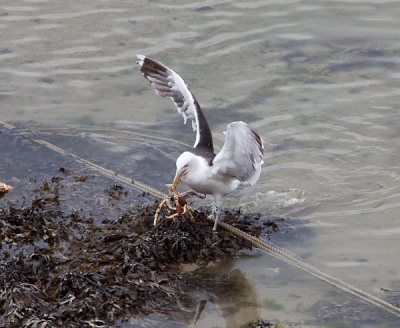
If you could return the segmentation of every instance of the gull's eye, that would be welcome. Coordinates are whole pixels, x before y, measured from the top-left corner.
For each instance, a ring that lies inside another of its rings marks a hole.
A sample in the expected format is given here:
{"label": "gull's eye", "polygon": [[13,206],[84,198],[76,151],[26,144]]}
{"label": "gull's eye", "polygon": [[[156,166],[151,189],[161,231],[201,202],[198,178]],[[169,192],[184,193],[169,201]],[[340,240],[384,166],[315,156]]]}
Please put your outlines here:
{"label": "gull's eye", "polygon": [[188,166],[189,165],[187,164],[182,167],[184,168]]}

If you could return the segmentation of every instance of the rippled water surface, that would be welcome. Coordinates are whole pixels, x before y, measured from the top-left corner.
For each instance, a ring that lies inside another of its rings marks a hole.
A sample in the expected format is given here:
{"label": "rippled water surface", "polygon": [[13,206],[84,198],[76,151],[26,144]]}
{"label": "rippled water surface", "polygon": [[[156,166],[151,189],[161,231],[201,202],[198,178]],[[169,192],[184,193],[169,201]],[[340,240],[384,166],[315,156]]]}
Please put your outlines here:
{"label": "rippled water surface", "polygon": [[[182,76],[201,105],[212,128],[216,146],[222,148],[226,125],[233,120],[245,120],[263,136],[266,150],[262,176],[255,187],[240,189],[225,199],[225,207],[237,207],[238,198],[243,209],[298,219],[303,229],[291,231],[294,239],[270,240],[291,254],[382,299],[386,296],[380,289],[400,289],[399,245],[400,241],[400,178],[399,174],[400,128],[400,69],[400,5],[398,1],[303,1],[299,0],[261,1],[99,1],[1,0],[0,8],[0,119],[12,123],[32,121],[41,127],[90,126],[111,126],[118,129],[128,128],[151,135],[155,125],[161,136],[192,144],[195,139],[189,124],[184,126],[171,101],[156,96],[138,71],[135,54],[144,54],[163,62]],[[357,300],[267,255],[235,263],[251,285],[249,298],[257,299],[261,307],[254,309],[262,318],[282,324],[346,326],[346,321],[325,320],[341,301],[351,310]],[[216,305],[208,302],[197,327],[241,325],[252,318],[246,318],[246,311],[238,312],[234,320]],[[349,326],[396,327],[395,317],[368,317],[376,308],[365,304],[357,322],[349,320]],[[125,152],[130,142],[114,140],[101,143],[105,161],[115,152]],[[163,181],[153,181],[153,186],[160,188],[172,179],[177,152],[169,154],[171,161]],[[11,184],[13,175],[0,178]],[[240,302],[231,305],[240,308]]]}

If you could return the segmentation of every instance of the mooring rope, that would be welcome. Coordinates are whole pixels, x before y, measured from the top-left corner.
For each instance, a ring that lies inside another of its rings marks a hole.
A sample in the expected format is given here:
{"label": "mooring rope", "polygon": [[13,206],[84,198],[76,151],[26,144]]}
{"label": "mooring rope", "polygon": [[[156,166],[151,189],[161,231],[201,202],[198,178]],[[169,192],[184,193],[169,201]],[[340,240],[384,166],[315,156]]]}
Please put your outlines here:
{"label": "mooring rope", "polygon": [[[340,279],[328,274],[309,264],[299,260],[296,258],[269,244],[258,238],[250,235],[224,222],[218,222],[218,225],[229,231],[250,241],[255,246],[271,254],[275,257],[304,271],[327,283],[362,299],[391,313],[400,318],[400,308],[397,307],[348,283]],[[211,221],[215,219],[210,216]]]}
{"label": "mooring rope", "polygon": [[[290,255],[260,239],[238,229],[226,223],[219,221],[218,225],[226,230],[251,242],[254,246],[263,250],[286,263],[292,265],[325,282],[380,308],[400,318],[400,308],[393,305],[352,285],[340,279],[326,273],[313,266],[302,261]],[[103,175],[126,184],[140,191],[146,192],[160,199],[164,199],[167,195],[145,184],[133,180],[111,170],[106,169],[96,164],[71,153],[67,152],[60,148],[46,141],[39,139],[31,139],[37,143],[43,145],[52,150],[66,156],[71,156],[74,160],[87,166]],[[12,131],[15,127],[5,122],[0,121],[3,126]],[[121,132],[121,131],[109,129],[92,129],[95,130],[100,130],[104,132]],[[211,216],[208,218],[213,221],[216,220]]]}

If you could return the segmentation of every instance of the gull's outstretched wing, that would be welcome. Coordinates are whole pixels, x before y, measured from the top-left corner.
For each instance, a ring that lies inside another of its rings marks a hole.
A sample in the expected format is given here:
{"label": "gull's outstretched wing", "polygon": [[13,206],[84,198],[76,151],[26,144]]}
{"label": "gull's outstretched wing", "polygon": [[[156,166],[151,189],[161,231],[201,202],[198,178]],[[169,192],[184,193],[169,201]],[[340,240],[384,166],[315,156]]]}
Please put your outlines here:
{"label": "gull's outstretched wing", "polygon": [[254,185],[259,179],[261,172],[261,165],[264,163],[262,159],[263,158],[264,146],[261,137],[246,123],[240,121],[230,123],[227,128],[226,139],[223,147],[214,159],[212,169],[214,174],[219,172],[233,176],[246,185]]}
{"label": "gull's outstretched wing", "polygon": [[185,124],[188,118],[192,120],[192,126],[194,131],[196,131],[196,138],[194,148],[201,147],[205,147],[209,149],[213,152],[213,143],[210,129],[202,111],[197,101],[181,77],[176,73],[161,63],[151,58],[141,55],[136,55],[139,60],[137,63],[140,65],[140,70],[158,95],[164,97],[168,96],[173,101],[177,108],[178,112],[182,114]]}

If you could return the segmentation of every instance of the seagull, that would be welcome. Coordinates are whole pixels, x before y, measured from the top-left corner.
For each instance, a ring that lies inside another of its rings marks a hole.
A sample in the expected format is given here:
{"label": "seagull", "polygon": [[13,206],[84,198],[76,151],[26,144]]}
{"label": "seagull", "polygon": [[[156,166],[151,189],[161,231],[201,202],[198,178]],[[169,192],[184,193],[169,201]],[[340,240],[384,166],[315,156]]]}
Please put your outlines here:
{"label": "seagull", "polygon": [[225,143],[218,154],[214,153],[212,134],[203,112],[198,102],[182,78],[170,68],[151,58],[141,55],[137,55],[139,67],[144,77],[149,81],[150,85],[159,96],[168,97],[173,101],[178,111],[183,117],[185,125],[187,120],[191,119],[193,130],[197,132],[193,150],[182,153],[176,161],[176,174],[172,184],[175,188],[180,180],[184,181],[189,188],[198,193],[212,195],[217,206],[213,231],[217,229],[218,221],[220,216],[223,197],[232,192],[242,183],[246,185],[254,185],[260,177],[264,148],[263,141],[259,134],[247,124],[241,121],[229,123],[227,127]]}

